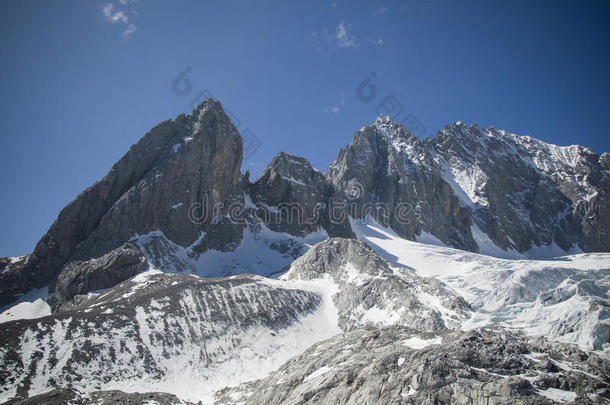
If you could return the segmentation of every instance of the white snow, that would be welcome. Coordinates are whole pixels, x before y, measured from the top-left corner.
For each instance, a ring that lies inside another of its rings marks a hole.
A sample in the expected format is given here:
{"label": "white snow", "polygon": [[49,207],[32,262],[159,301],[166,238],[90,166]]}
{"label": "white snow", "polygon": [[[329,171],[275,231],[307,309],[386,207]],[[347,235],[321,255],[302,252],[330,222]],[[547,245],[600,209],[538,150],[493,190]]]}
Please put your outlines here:
{"label": "white snow", "polygon": [[379,308],[375,306],[368,309],[369,310],[363,310],[362,305],[358,308],[363,314],[361,321],[364,323],[371,323],[377,326],[388,326],[396,324],[400,320],[401,316],[401,312],[387,308]]}
{"label": "white snow", "polygon": [[608,350],[610,345],[600,341],[595,331],[598,324],[610,322],[603,314],[602,307],[594,305],[594,298],[582,293],[578,283],[602,283],[610,268],[610,254],[604,253],[570,255],[549,260],[510,260],[444,247],[428,245],[402,239],[391,230],[378,224],[370,216],[364,220],[352,221],[352,226],[359,239],[363,240],[376,250],[378,254],[392,263],[413,268],[420,275],[439,279],[467,300],[475,310],[473,316],[462,324],[462,329],[470,329],[498,322],[506,326],[517,328],[535,336],[546,336],[563,342],[574,343],[587,350],[597,349]]}
{"label": "white snow", "polygon": [[333,370],[333,367],[323,366],[321,367],[310,374],[303,379],[303,383],[316,378],[328,372]]}
{"label": "white snow", "polygon": [[417,235],[416,238],[417,242],[436,246],[447,246],[447,245],[430,233],[423,231],[422,231],[421,235]]}
{"label": "white snow", "polygon": [[538,390],[537,393],[541,395],[554,401],[562,403],[565,402],[573,402],[577,398],[577,394],[571,391],[567,391],[555,388],[548,388],[545,390]]}
{"label": "white snow", "polygon": [[48,294],[46,286],[44,288],[32,290],[21,297],[13,303],[0,308],[0,323],[2,323],[22,319],[34,319],[43,317],[51,314],[50,306],[45,301]]}
{"label": "white snow", "polygon": [[[253,232],[248,226],[244,230],[242,240],[235,250],[223,252],[211,249],[201,254],[194,254],[193,249],[205,238],[205,232],[190,246],[186,248],[173,243],[158,229],[145,235],[136,235],[129,240],[135,243],[149,256],[150,263],[156,256],[161,262],[155,266],[165,272],[174,273],[186,271],[202,277],[222,277],[240,274],[255,274],[269,276],[279,273],[295,259],[289,252],[283,253],[271,247],[286,243],[292,248],[302,248],[302,253],[315,244],[329,237],[323,227],[305,237],[297,237],[281,232],[274,232],[262,224],[260,230]],[[159,250],[155,244],[162,243],[167,252],[165,256],[158,258]]]}
{"label": "white snow", "polygon": [[[261,278],[261,282],[274,286],[280,286],[284,288],[297,288],[306,287],[311,291],[315,291],[325,296],[321,305],[316,311],[301,318],[295,323],[285,328],[272,331],[263,327],[254,327],[244,332],[237,331],[232,335],[213,340],[206,344],[206,351],[227,352],[227,359],[211,367],[193,368],[191,353],[197,353],[197,347],[188,347],[165,360],[163,352],[150,338],[156,329],[161,329],[167,320],[163,313],[139,308],[138,315],[142,336],[148,347],[155,357],[157,363],[165,364],[169,374],[160,381],[151,380],[120,382],[104,385],[102,389],[121,389],[129,392],[138,391],[162,391],[172,393],[184,399],[209,403],[213,402],[213,392],[222,387],[231,387],[245,381],[263,378],[294,356],[298,355],[317,342],[327,339],[341,332],[337,325],[337,314],[330,298],[334,292],[332,284],[318,281],[312,282],[283,282],[276,280]],[[186,299],[185,312],[205,321],[206,316],[197,315],[198,310],[195,304]],[[311,378],[323,374],[324,370],[318,370]],[[240,340],[239,347],[234,347],[234,342]],[[182,328],[189,328],[186,324]],[[230,354],[237,351],[237,355]]]}
{"label": "white snow", "polygon": [[11,264],[13,264],[22,261],[25,256],[26,258],[26,255],[21,255],[23,256],[10,257],[9,259]]}
{"label": "white snow", "polygon": [[401,340],[401,344],[410,348],[418,350],[423,349],[429,346],[434,345],[438,345],[442,343],[442,339],[440,336],[435,338],[427,339],[423,339],[419,337],[415,336],[402,341]]}
{"label": "white snow", "polygon": [[304,182],[297,180],[290,176],[281,176],[281,178],[295,184],[302,186],[306,186],[306,184]]}

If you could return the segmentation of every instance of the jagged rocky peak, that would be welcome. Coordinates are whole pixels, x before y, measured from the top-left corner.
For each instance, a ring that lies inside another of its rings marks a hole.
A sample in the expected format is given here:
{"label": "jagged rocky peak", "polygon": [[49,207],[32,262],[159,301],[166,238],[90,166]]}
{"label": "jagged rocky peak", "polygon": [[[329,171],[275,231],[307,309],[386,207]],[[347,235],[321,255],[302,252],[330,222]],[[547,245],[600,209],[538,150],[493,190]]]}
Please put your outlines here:
{"label": "jagged rocky peak", "polygon": [[[313,192],[317,198],[321,201],[324,196],[329,193],[328,185],[320,172],[313,168],[309,162],[304,158],[279,152],[272,160],[253,184],[250,190],[253,198],[263,200],[273,206],[290,199],[300,193],[304,195],[308,192]],[[270,192],[268,188],[275,188],[274,192]]]}
{"label": "jagged rocky peak", "polygon": [[[0,304],[9,304],[17,294],[45,286],[71,261],[97,258],[119,247],[136,236],[159,231],[169,240],[181,246],[188,246],[198,239],[203,231],[224,236],[213,241],[203,241],[206,247],[222,248],[241,239],[241,230],[232,225],[212,221],[212,207],[221,203],[227,206],[232,201],[244,198],[238,184],[242,155],[242,142],[241,137],[218,101],[206,100],[189,115],[181,115],[174,120],[165,121],[156,126],[135,144],[112,168],[106,176],[84,191],[66,206],[26,260],[6,265],[5,270],[0,276],[1,292]],[[189,208],[198,205],[202,209],[189,213]]]}
{"label": "jagged rocky peak", "polygon": [[389,116],[381,114],[376,119],[374,123],[370,127],[366,127],[363,129],[369,128],[373,128],[382,134],[386,137],[393,140],[398,140],[407,141],[413,143],[417,143],[418,139],[407,129],[401,124],[397,123]]}
{"label": "jagged rocky peak", "polygon": [[304,236],[322,229],[330,236],[352,237],[353,235],[346,216],[331,219],[330,206],[336,193],[332,184],[304,158],[281,152],[276,155],[254,183],[249,188],[249,195],[258,208],[257,213],[262,215],[257,215],[270,229],[280,232],[286,232],[294,236]]}
{"label": "jagged rocky peak", "polygon": [[443,180],[441,173],[425,143],[418,140],[401,125],[394,123],[389,117],[381,116],[373,125],[359,129],[345,150],[341,150],[337,158],[325,172],[325,176],[331,184],[350,201],[350,216],[360,219],[370,215],[379,223],[389,226],[401,236],[413,241],[425,234],[431,234],[446,244],[471,251],[478,251],[478,247],[474,240],[470,228],[472,220],[447,182]]}
{"label": "jagged rocky peak", "polygon": [[[610,236],[598,230],[610,225],[610,174],[607,154],[597,155],[591,149],[579,146],[559,147],[530,137],[511,134],[505,131],[457,122],[448,125],[434,137],[420,141],[389,117],[381,116],[372,124],[357,131],[352,141],[325,172],[325,177],[357,207],[350,212],[355,219],[371,214],[381,224],[388,225],[401,236],[414,241],[428,233],[449,246],[478,252],[519,256],[555,254],[549,252],[606,251],[610,250]],[[402,207],[402,216],[395,215],[397,207]]]}
{"label": "jagged rocky peak", "polygon": [[515,135],[492,127],[484,129],[454,124],[448,126],[434,138],[426,140],[426,145],[432,150],[445,180],[449,183],[464,205],[472,209],[473,222],[496,245],[505,250],[511,250],[524,253],[536,248],[555,245],[564,250],[610,251],[610,239],[594,230],[589,224],[589,218],[603,227],[610,223],[610,215],[606,205],[610,194],[610,172],[604,167],[602,157],[594,153],[591,149],[576,145],[563,147],[554,145],[526,136]]}

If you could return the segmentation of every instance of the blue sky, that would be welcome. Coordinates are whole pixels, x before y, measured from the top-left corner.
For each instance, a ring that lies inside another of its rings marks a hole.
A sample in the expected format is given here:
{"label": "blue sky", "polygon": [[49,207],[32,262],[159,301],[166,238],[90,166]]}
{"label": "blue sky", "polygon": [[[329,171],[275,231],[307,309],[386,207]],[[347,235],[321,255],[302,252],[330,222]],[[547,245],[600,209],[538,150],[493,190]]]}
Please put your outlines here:
{"label": "blue sky", "polygon": [[[249,130],[263,145],[242,166],[257,175],[279,150],[305,157],[322,172],[359,127],[369,124],[380,110],[392,103],[397,120],[408,119],[424,127],[417,136],[432,136],[446,124],[457,120],[504,129],[562,145],[580,143],[600,152],[610,151],[607,120],[610,109],[609,38],[610,1],[569,2],[408,0],[404,1],[275,1],[187,1],[173,2],[145,0],[83,1],[35,1],[5,0],[0,3],[0,123],[3,157],[0,161],[0,256],[28,254],[65,204],[106,173],[127,150],[156,123],[191,110],[191,102],[203,91],[216,96],[238,121],[240,131]],[[183,81],[173,88],[172,83],[183,71],[190,84],[190,92]],[[370,83],[377,93],[372,97]]]}

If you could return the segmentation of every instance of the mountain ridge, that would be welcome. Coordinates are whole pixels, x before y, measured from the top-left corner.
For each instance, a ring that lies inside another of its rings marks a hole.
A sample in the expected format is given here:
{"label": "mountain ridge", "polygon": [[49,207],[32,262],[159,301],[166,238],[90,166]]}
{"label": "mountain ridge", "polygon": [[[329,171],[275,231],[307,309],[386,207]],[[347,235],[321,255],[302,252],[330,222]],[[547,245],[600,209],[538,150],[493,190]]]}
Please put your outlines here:
{"label": "mountain ridge", "polygon": [[[556,252],[610,250],[610,201],[610,154],[598,155],[586,147],[561,147],[489,128],[483,129],[458,122],[446,126],[433,138],[420,140],[388,116],[379,116],[373,124],[358,130],[349,144],[322,175],[303,158],[280,152],[252,184],[247,173],[241,174],[241,137],[218,101],[206,100],[189,115],[184,114],[155,126],[122,157],[103,178],[88,188],[67,205],[31,254],[19,259],[0,258],[1,305],[11,304],[19,294],[56,283],[61,270],[72,262],[98,258],[134,241],[149,262],[174,266],[176,271],[197,270],[199,257],[209,252],[234,252],[250,235],[277,256],[294,259],[305,251],[307,235],[323,232],[328,236],[354,237],[347,218],[364,218],[372,209],[375,219],[409,240],[437,240],[444,244],[469,251],[518,257],[537,247],[557,246]],[[145,246],[137,243],[138,236],[156,233],[160,236],[145,239]],[[259,238],[265,228],[275,236]],[[282,269],[270,263],[268,274]],[[296,214],[288,210],[297,206]]]}

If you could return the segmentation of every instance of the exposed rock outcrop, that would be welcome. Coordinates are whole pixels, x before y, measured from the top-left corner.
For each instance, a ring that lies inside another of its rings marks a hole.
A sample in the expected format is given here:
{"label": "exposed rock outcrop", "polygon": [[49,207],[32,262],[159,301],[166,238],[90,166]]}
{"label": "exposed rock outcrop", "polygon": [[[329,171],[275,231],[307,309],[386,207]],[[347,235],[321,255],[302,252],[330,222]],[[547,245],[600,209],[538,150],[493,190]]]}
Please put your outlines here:
{"label": "exposed rock outcrop", "polygon": [[143,254],[133,244],[126,244],[99,258],[86,261],[74,261],[63,267],[57,278],[52,281],[49,287],[49,296],[46,300],[54,310],[71,308],[75,303],[69,302],[76,297],[91,291],[106,289],[114,286],[149,268],[149,264]]}
{"label": "exposed rock outcrop", "polygon": [[559,147],[525,136],[518,136],[491,128],[482,129],[474,125],[469,127],[460,122],[447,126],[433,138],[418,140],[402,126],[395,123],[389,117],[381,116],[372,125],[359,130],[345,150],[341,150],[336,160],[325,172],[325,177],[354,204],[353,218],[361,218],[370,213],[380,224],[388,225],[402,237],[415,241],[425,231],[450,246],[476,252],[489,241],[501,249],[518,253],[526,253],[532,249],[558,246],[566,252],[572,249],[610,252],[610,175],[608,154],[597,155],[590,149],[581,146]]}
{"label": "exposed rock outcrop", "polygon": [[236,388],[223,390],[217,394],[216,404],[242,403],[247,404],[275,403],[290,404],[326,404],[331,403],[354,404],[448,404],[548,404],[567,401],[582,404],[602,403],[610,397],[610,363],[606,359],[563,345],[551,345],[542,339],[532,340],[505,331],[484,329],[476,331],[433,334],[421,334],[405,328],[392,327],[379,330],[357,330],[337,336],[314,346],[285,364],[268,378],[244,384]]}
{"label": "exposed rock outcrop", "polygon": [[576,245],[585,251],[610,251],[610,236],[604,230],[610,226],[610,172],[604,163],[604,155],[599,156],[590,149],[580,146],[559,147],[525,136],[518,136],[493,128],[481,129],[475,125],[467,126],[460,122],[447,126],[434,137],[423,142],[435,155],[435,159],[442,168],[445,179],[450,182],[464,203],[472,209],[473,222],[499,247],[524,252],[536,246],[556,244],[566,251]]}
{"label": "exposed rock outcrop", "polygon": [[[270,372],[294,355],[316,342],[330,336],[321,329],[319,335],[306,336],[311,327],[325,327],[305,320],[320,305],[321,297],[309,291],[270,285],[264,278],[253,276],[240,276],[222,279],[205,279],[189,275],[171,275],[158,272],[144,272],[104,292],[85,297],[69,310],[40,319],[14,321],[0,324],[0,402],[16,397],[25,398],[56,388],[73,388],[84,392],[113,389],[119,386],[137,386],[139,391],[163,391],[202,399],[210,396],[214,389],[255,378],[265,371]],[[302,336],[298,341],[291,341],[291,336]]]}
{"label": "exposed rock outcrop", "polygon": [[272,230],[280,232],[286,232],[295,236],[304,236],[316,231],[321,226],[330,237],[354,237],[347,218],[347,210],[339,208],[340,212],[332,212],[334,202],[338,197],[333,185],[329,183],[321,173],[312,167],[306,159],[281,152],[276,156],[249,188],[249,195],[256,206],[255,215]]}
{"label": "exposed rock outcrop", "polygon": [[345,150],[341,150],[336,160],[325,172],[325,176],[348,200],[352,217],[360,219],[369,214],[382,224],[390,226],[401,236],[414,241],[423,232],[431,233],[447,244],[459,248],[472,251],[478,251],[478,247],[473,238],[471,231],[471,217],[467,209],[462,206],[448,183],[443,180],[440,169],[434,162],[430,153],[417,138],[402,126],[395,123],[388,117],[380,116],[374,124],[359,130]]}
{"label": "exposed rock outcrop", "polygon": [[80,404],[78,405],[97,405],[101,404],[114,405],[132,404],[135,405],[195,405],[196,403],[183,400],[171,394],[157,392],[139,393],[141,392],[129,393],[115,390],[111,391],[97,391],[89,393],[82,393],[73,389],[61,388],[25,399],[17,399],[6,402],[7,405],[36,405],[40,404],[51,405]]}

